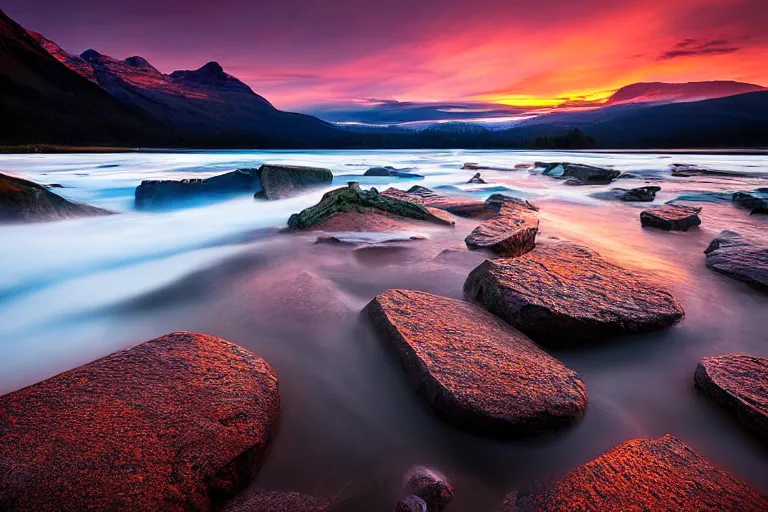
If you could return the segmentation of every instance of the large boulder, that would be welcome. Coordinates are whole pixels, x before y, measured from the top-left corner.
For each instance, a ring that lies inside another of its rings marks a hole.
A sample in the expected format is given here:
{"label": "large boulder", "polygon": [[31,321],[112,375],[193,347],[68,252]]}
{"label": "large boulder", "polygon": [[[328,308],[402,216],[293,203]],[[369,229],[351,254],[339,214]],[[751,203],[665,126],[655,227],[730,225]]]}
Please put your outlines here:
{"label": "large boulder", "polygon": [[645,210],[640,213],[640,218],[642,226],[647,227],[652,227],[669,231],[686,231],[689,229],[700,225],[701,221],[698,215],[702,209],[701,207],[694,207],[679,205],[664,205],[662,206]]}
{"label": "large boulder", "polygon": [[752,210],[752,213],[763,213],[768,207],[768,188],[760,188],[750,192],[735,192],[732,196],[732,201],[735,205]]}
{"label": "large boulder", "polygon": [[706,257],[706,264],[710,269],[733,278],[746,282],[764,291],[768,291],[768,241],[748,240],[738,233],[726,230],[722,232],[713,240],[705,251]]}
{"label": "large boulder", "polygon": [[341,214],[352,213],[373,215],[380,213],[406,219],[427,221],[445,225],[454,225],[453,221],[441,211],[426,207],[419,203],[403,200],[387,195],[378,193],[374,187],[367,191],[362,190],[356,182],[350,182],[348,186],[331,191],[325,194],[318,204],[291,216],[287,222],[290,229],[308,229],[326,222],[333,217]]}
{"label": "large boulder", "polygon": [[498,209],[494,205],[471,199],[452,197],[440,195],[425,187],[416,185],[412,187],[406,192],[392,188],[385,190],[382,195],[410,202],[432,208],[440,209],[461,217],[473,217],[488,218],[498,213]]}
{"label": "large boulder", "polygon": [[248,351],[217,337],[180,331],[149,341],[0,398],[0,509],[7,511],[155,510],[172,511],[209,510],[247,485],[258,470],[281,412],[277,376],[269,364]]}
{"label": "large boulder", "polygon": [[582,417],[587,406],[587,397],[584,385],[578,375],[542,350],[525,336],[493,315],[470,303],[417,291],[389,290],[372,300],[365,309],[383,341],[394,351],[409,377],[412,384],[438,414],[448,422],[468,430],[505,437],[537,434],[570,424]]}
{"label": "large boulder", "polygon": [[239,194],[260,192],[262,188],[257,169],[240,169],[206,179],[164,180],[144,180],[135,190],[135,208],[140,209],[155,209],[173,207],[202,200],[223,199]]}
{"label": "large boulder", "polygon": [[552,163],[542,163],[538,162],[536,167],[544,167],[542,174],[554,177],[568,179],[567,183],[573,185],[596,185],[609,184],[622,173],[616,170],[583,164],[577,164],[565,162],[561,163],[556,162]]}
{"label": "large boulder", "polygon": [[768,359],[744,355],[724,355],[716,357],[704,358],[699,364],[694,375],[694,382],[698,388],[731,413],[764,444],[768,445]]}
{"label": "large boulder", "polygon": [[488,249],[504,257],[516,257],[531,251],[535,246],[535,239],[538,232],[539,220],[535,211],[514,205],[514,203],[507,203],[502,206],[499,214],[492,218],[483,222],[478,226],[466,237],[465,242],[469,249]]}
{"label": "large boulder", "polygon": [[264,164],[259,168],[258,173],[262,188],[259,195],[269,199],[282,199],[296,195],[308,189],[332,185],[333,175],[330,169],[300,166],[268,164]]}
{"label": "large boulder", "polygon": [[743,512],[756,512],[768,510],[768,501],[743,481],[731,475],[702,456],[678,439],[670,435],[653,439],[634,439],[617,446],[595,459],[575,469],[562,478],[531,495],[518,499],[516,510],[513,502],[502,512],[557,512],[652,511],[707,512],[738,511]]}
{"label": "large boulder", "polygon": [[464,286],[465,298],[480,304],[538,342],[551,346],[572,347],[605,340],[618,335],[649,332],[673,325],[685,316],[683,309],[671,294],[645,279],[602,257],[592,250],[566,242],[537,244],[534,250],[517,258],[486,260],[471,272]]}
{"label": "large boulder", "polygon": [[244,492],[228,503],[223,512],[324,512],[329,505],[325,501],[314,497],[296,492],[287,492],[265,491],[253,488]]}
{"label": "large boulder", "polygon": [[96,207],[70,201],[48,190],[42,186],[27,180],[6,175],[0,173],[0,223],[11,222],[32,222],[58,220],[70,218],[107,215],[113,213]]}

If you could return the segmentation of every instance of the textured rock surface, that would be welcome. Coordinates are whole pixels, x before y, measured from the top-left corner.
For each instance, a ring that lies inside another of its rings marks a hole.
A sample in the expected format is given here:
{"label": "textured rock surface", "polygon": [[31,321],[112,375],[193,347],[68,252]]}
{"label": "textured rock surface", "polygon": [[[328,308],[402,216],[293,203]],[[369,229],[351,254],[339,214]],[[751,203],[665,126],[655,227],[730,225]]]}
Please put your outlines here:
{"label": "textured rock surface", "polygon": [[406,491],[422,499],[427,506],[428,512],[442,512],[454,498],[454,491],[453,487],[444,476],[440,474],[436,471],[423,466],[415,466],[409,470],[406,476]]}
{"label": "textured rock surface", "polygon": [[699,364],[694,375],[695,386],[706,394],[736,417],[743,425],[757,436],[763,443],[768,445],[768,359],[744,355],[724,355],[716,357],[704,358]]}
{"label": "textured rock surface", "polygon": [[425,501],[419,497],[414,495],[409,495],[398,503],[395,508],[395,512],[429,512],[427,505]]}
{"label": "textured rock surface", "polygon": [[653,201],[657,192],[661,191],[661,187],[657,186],[646,186],[628,190],[620,195],[620,200],[630,202],[646,202]]}
{"label": "textured rock surface", "polygon": [[543,351],[523,335],[502,321],[473,304],[417,291],[389,290],[375,298],[367,307],[367,312],[384,342],[394,350],[415,388],[444,419],[465,429],[505,436],[536,434],[572,423],[582,416],[588,404],[584,385],[577,374]]}
{"label": "textured rock surface", "polygon": [[270,492],[257,489],[249,489],[230,501],[224,509],[224,512],[321,512],[327,509],[327,503],[314,497],[295,492]]}
{"label": "textured rock surface", "polygon": [[293,196],[308,189],[323,186],[329,186],[333,179],[333,174],[329,169],[286,165],[278,165],[264,164],[259,168],[258,173],[262,188],[261,195],[268,199],[281,199]]}
{"label": "textured rock surface", "polygon": [[752,210],[763,209],[768,208],[768,188],[760,188],[750,192],[735,192],[732,197],[732,201],[735,205]]}
{"label": "textured rock surface", "polygon": [[414,178],[424,178],[421,175],[410,172],[410,169],[399,169],[389,166],[385,166],[383,167],[373,167],[368,169],[364,174],[364,176],[387,177]]}
{"label": "textured rock surface", "polygon": [[[697,453],[677,438],[667,435],[656,439],[636,439],[625,442],[590,462],[578,467],[543,491],[520,499],[517,503],[519,512],[628,511],[722,512],[727,511],[755,512],[768,510],[768,502],[744,482],[732,476]],[[515,509],[506,508],[505,512]]]}
{"label": "textured rock surface", "polygon": [[658,207],[642,211],[640,215],[641,224],[644,226],[657,228],[665,230],[686,231],[689,229],[700,225],[701,221],[697,214],[701,212],[702,207],[693,207],[678,205],[665,205]]}
{"label": "textured rock surface", "polygon": [[532,210],[516,206],[512,203],[502,204],[500,213],[494,217],[485,221],[478,226],[466,237],[465,242],[469,249],[489,249],[498,254],[507,257],[516,257],[531,251],[535,246],[535,239],[538,232],[539,220],[536,214]]}
{"label": "textured rock surface", "polygon": [[70,201],[48,190],[44,187],[30,181],[6,175],[0,173],[0,223],[7,222],[28,222],[45,221],[88,216],[109,215],[111,212],[95,207]]}
{"label": "textured rock surface", "polygon": [[465,217],[483,217],[488,218],[498,213],[498,208],[494,209],[493,206],[483,202],[471,199],[451,197],[438,194],[427,188],[418,185],[412,187],[406,192],[392,188],[386,190],[381,194],[391,197],[432,208],[443,210],[458,216]]}
{"label": "textured rock surface", "polygon": [[416,202],[407,201],[379,193],[373,188],[367,191],[362,190],[356,182],[350,182],[349,186],[327,192],[318,204],[291,216],[287,222],[290,229],[306,229],[323,224],[336,215],[346,213],[368,214],[374,211],[406,219],[427,221],[445,225],[454,225],[453,221],[440,211],[434,210]]}
{"label": "textured rock surface", "polygon": [[166,180],[144,180],[135,190],[135,207],[141,209],[166,208],[196,200],[205,199],[225,198],[233,195],[260,192],[262,188],[257,169],[240,169],[206,179]]}
{"label": "textured rock surface", "polygon": [[281,410],[276,373],[265,361],[238,346],[213,336],[183,332],[166,335],[7,395],[0,397],[0,509],[11,511],[154,510],[209,510],[213,503],[233,495],[252,479],[259,467]]}
{"label": "textured rock surface", "polygon": [[728,276],[748,283],[764,291],[768,291],[768,241],[764,240],[758,241],[749,241],[739,234],[728,230],[722,232],[713,240],[705,251],[706,257],[706,264],[710,269]]}
{"label": "textured rock surface", "polygon": [[543,175],[564,178],[568,178],[568,183],[574,185],[588,185],[609,184],[621,174],[620,171],[583,164],[563,163],[537,163],[537,167],[544,167]]}
{"label": "textured rock surface", "polygon": [[496,193],[488,197],[485,202],[488,205],[498,212],[504,204],[509,204],[533,211],[539,211],[538,207],[526,200],[504,194]]}
{"label": "textured rock surface", "polygon": [[551,346],[570,347],[603,340],[618,335],[652,331],[673,325],[684,316],[684,311],[672,295],[637,275],[603,258],[592,250],[565,242],[537,244],[533,251],[517,258],[485,261],[471,272],[464,286],[465,299],[482,303],[486,308],[538,342]]}

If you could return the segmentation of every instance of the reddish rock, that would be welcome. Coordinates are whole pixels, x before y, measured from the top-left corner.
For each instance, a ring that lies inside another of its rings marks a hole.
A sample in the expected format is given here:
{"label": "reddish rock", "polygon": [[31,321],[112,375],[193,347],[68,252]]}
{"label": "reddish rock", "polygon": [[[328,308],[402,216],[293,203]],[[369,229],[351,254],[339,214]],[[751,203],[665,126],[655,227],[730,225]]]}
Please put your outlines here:
{"label": "reddish rock", "polygon": [[565,242],[538,244],[533,251],[517,258],[486,260],[471,272],[464,286],[465,299],[482,303],[486,308],[538,342],[549,346],[570,347],[603,340],[623,334],[648,332],[670,326],[684,317],[684,311],[672,295],[645,279],[603,258],[592,250]]}
{"label": "reddish rock", "polygon": [[768,241],[755,239],[751,240],[744,238],[741,234],[727,230],[722,232],[713,240],[705,251],[707,267],[717,272],[742,281],[764,291],[768,291]]}
{"label": "reddish rock", "polygon": [[108,215],[112,212],[88,205],[72,202],[48,190],[42,186],[27,180],[6,175],[0,173],[0,223],[7,222],[31,222],[57,220],[79,217],[91,216]]}
{"label": "reddish rock", "polygon": [[[768,510],[768,502],[744,482],[732,476],[703,457],[675,437],[668,435],[654,439],[636,439],[625,442],[590,462],[578,467],[543,491],[518,500],[517,507],[521,512],[571,512],[638,511],[721,512],[725,511],[756,512]],[[505,507],[504,512],[515,510]]]}
{"label": "reddish rock", "polygon": [[485,221],[476,228],[466,237],[465,242],[469,249],[489,249],[496,253],[506,257],[516,257],[531,251],[535,246],[535,239],[538,232],[539,220],[535,213],[530,210],[509,204],[502,204],[500,213],[496,216]]}
{"label": "reddish rock", "polygon": [[514,328],[473,304],[417,291],[390,290],[374,298],[366,309],[382,340],[394,350],[415,388],[445,420],[465,429],[502,436],[529,435],[551,430],[581,419],[587,405],[587,397],[584,385],[578,375],[550,356]]}
{"label": "reddish rock", "polygon": [[436,193],[425,187],[416,185],[412,187],[406,192],[398,189],[390,188],[383,192],[382,195],[436,209],[443,210],[458,216],[474,218],[487,218],[498,213],[498,208],[481,201],[470,199],[444,196]]}
{"label": "reddish rock", "polygon": [[452,486],[443,475],[429,468],[422,466],[416,466],[411,468],[406,476],[406,489],[415,496],[422,499],[427,506],[428,512],[442,512],[454,498],[454,491]]}
{"label": "reddish rock", "polygon": [[246,485],[256,474],[280,414],[277,374],[265,361],[237,346],[214,336],[179,331],[120,352],[0,398],[0,505],[3,511],[159,510],[168,511],[208,510]]}
{"label": "reddish rock", "polygon": [[694,382],[697,387],[732,414],[763,443],[768,444],[768,359],[744,355],[724,355],[716,357],[704,358],[699,364],[694,375]]}
{"label": "reddish rock", "polygon": [[223,512],[321,512],[327,509],[327,505],[324,501],[311,496],[295,492],[268,492],[257,489],[253,489],[244,492],[228,503]]}
{"label": "reddish rock", "polygon": [[701,224],[701,220],[698,216],[702,209],[701,207],[693,207],[678,205],[666,205],[642,211],[640,217],[642,226],[647,227],[653,227],[669,231],[673,230],[678,231],[686,231]]}

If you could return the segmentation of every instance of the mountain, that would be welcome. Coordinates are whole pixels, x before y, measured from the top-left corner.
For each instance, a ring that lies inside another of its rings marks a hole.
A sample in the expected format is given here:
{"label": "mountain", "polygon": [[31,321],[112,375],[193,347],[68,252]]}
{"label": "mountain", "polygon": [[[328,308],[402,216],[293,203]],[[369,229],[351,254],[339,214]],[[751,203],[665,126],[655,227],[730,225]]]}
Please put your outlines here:
{"label": "mountain", "polygon": [[183,145],[218,147],[320,147],[351,143],[351,135],[347,132],[311,116],[280,111],[238,79],[224,71],[218,63],[212,61],[196,70],[175,71],[166,76],[139,55],[119,60],[90,49],[77,56],[71,55],[40,34],[30,33],[51,55],[74,72],[98,85],[123,104],[145,112],[166,126],[172,139],[182,141]]}
{"label": "mountain", "polygon": [[605,105],[614,105],[630,103],[667,103],[711,99],[767,90],[763,87],[753,84],[731,81],[704,81],[702,82],[676,83],[653,82],[649,83],[637,83],[625,86],[616,91],[607,101]]}
{"label": "mountain", "polygon": [[15,144],[44,143],[79,145],[101,144],[146,145],[154,139],[162,140],[164,126],[150,114],[132,106],[124,104],[97,85],[63,65],[50,54],[23,28],[0,11],[0,117],[4,122],[0,123],[0,144]]}

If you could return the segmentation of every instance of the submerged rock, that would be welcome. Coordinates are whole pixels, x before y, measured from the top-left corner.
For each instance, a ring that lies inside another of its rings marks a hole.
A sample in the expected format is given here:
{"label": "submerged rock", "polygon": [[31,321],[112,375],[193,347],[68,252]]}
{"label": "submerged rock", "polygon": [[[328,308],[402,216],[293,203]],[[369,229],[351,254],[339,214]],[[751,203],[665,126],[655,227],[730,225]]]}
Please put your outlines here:
{"label": "submerged rock", "polygon": [[486,184],[485,180],[482,179],[481,175],[482,174],[478,172],[467,182],[470,184]]}
{"label": "submerged rock", "polygon": [[445,477],[434,470],[423,466],[415,466],[409,470],[406,476],[406,490],[415,496],[422,499],[427,506],[428,512],[440,512],[444,511],[446,507],[454,498],[454,491],[453,486],[449,483]]}
{"label": "submerged rock", "polygon": [[421,498],[417,496],[413,495],[409,495],[398,503],[395,508],[395,512],[429,512],[428,507],[425,501]]}
{"label": "submerged rock", "polygon": [[537,244],[534,250],[518,258],[487,260],[472,271],[464,285],[465,299],[479,302],[486,308],[538,342],[549,346],[574,347],[587,343],[599,342],[618,335],[648,332],[671,326],[684,317],[684,311],[672,295],[641,277],[603,258],[592,250],[566,242]]}
{"label": "submerged rock", "polygon": [[356,182],[350,182],[348,186],[331,191],[325,194],[318,204],[291,216],[287,222],[290,229],[307,229],[320,224],[339,214],[346,213],[353,213],[364,214],[376,211],[402,218],[427,221],[445,225],[451,225],[455,223],[441,212],[415,202],[402,200],[385,194],[379,194],[374,187],[367,191],[362,190]]}
{"label": "submerged rock", "polygon": [[330,169],[288,165],[265,164],[258,169],[258,175],[261,182],[262,189],[259,195],[271,200],[290,197],[312,188],[332,185],[333,175]]}
{"label": "submerged rock", "polygon": [[725,355],[716,357],[704,358],[699,364],[694,375],[695,386],[735,416],[742,425],[751,431],[762,442],[768,446],[768,359],[744,355]]}
{"label": "submerged rock", "polygon": [[233,496],[256,475],[281,411],[277,375],[267,363],[250,352],[220,338],[189,332],[172,333],[120,352],[0,398],[0,469],[0,502],[7,511],[158,510],[178,511],[210,509],[217,501]]}
{"label": "submerged rock", "polygon": [[409,169],[399,169],[389,166],[383,167],[373,167],[368,169],[363,176],[386,177],[415,178],[423,178],[423,176],[415,173],[409,172]]}
{"label": "submerged rock", "polygon": [[[714,512],[730,511],[753,512],[768,510],[768,502],[747,484],[706,459],[675,437],[668,435],[660,438],[631,440],[615,447],[599,457],[577,468],[541,491],[519,499],[516,508],[521,512],[544,511],[548,512],[661,511]],[[504,508],[502,512],[512,512],[515,508]]]}
{"label": "submerged rock", "polygon": [[505,257],[516,257],[531,251],[535,246],[535,239],[538,232],[539,220],[534,211],[514,205],[514,203],[506,203],[501,206],[500,214],[480,224],[466,237],[465,242],[469,249],[489,249],[498,254]]}
{"label": "submerged rock", "polygon": [[255,489],[249,489],[230,501],[224,509],[224,512],[324,512],[328,505],[325,501],[303,494],[295,492],[272,492]]}
{"label": "submerged rock", "polygon": [[552,430],[572,423],[582,417],[587,406],[585,386],[577,374],[542,350],[525,336],[499,319],[473,304],[417,291],[389,290],[375,298],[366,308],[367,312],[383,341],[395,351],[412,384],[443,419],[464,429],[501,436],[533,435]]}
{"label": "submerged rock", "polygon": [[752,210],[752,213],[757,213],[753,210],[758,210],[757,214],[762,210],[768,209],[768,188],[760,188],[750,192],[735,192],[732,196],[732,201],[735,205]]}
{"label": "submerged rock", "polygon": [[0,173],[0,223],[11,222],[33,222],[59,220],[70,218],[106,215],[112,214],[112,212],[88,205],[70,201],[48,190],[42,186],[27,180],[6,175]]}
{"label": "submerged rock", "polygon": [[700,225],[701,221],[698,215],[702,209],[701,207],[694,207],[670,204],[642,211],[640,214],[641,225],[645,227],[652,227],[669,231],[686,231],[689,229]]}
{"label": "submerged rock", "polygon": [[655,200],[656,194],[662,188],[658,186],[646,186],[644,187],[635,188],[624,192],[619,196],[620,200],[630,202],[647,202]]}
{"label": "submerged rock", "polygon": [[722,232],[713,240],[705,251],[706,257],[706,264],[710,269],[733,278],[746,282],[764,291],[768,291],[768,243],[751,241],[746,239],[738,233],[726,230]]}
{"label": "submerged rock", "polygon": [[566,162],[560,163],[544,163],[538,162],[536,167],[544,167],[543,175],[562,178],[568,178],[568,184],[577,185],[590,185],[609,184],[621,174],[621,171],[582,164],[575,164]]}

